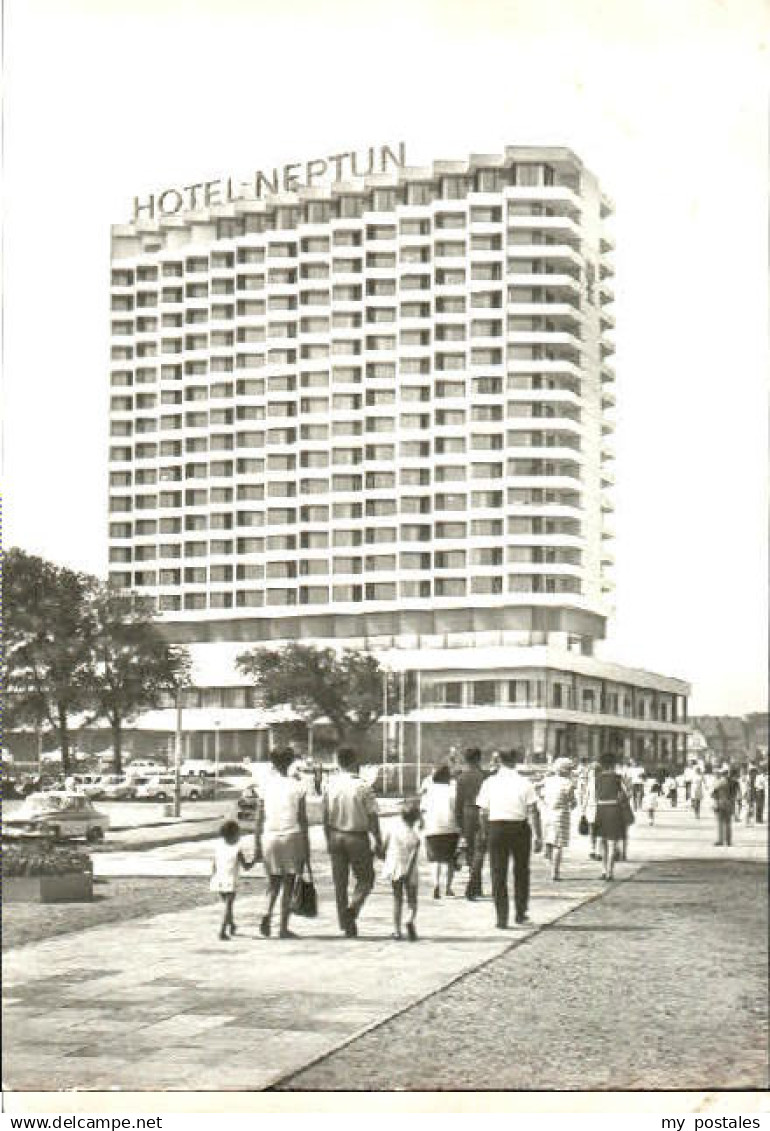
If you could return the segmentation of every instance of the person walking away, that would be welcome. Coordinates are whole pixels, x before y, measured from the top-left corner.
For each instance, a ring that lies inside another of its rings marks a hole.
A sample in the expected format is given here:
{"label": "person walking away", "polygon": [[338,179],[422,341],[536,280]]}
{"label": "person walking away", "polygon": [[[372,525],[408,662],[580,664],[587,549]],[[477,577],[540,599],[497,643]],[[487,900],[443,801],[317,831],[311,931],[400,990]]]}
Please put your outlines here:
{"label": "person walking away", "polygon": [[465,899],[472,900],[482,897],[482,875],[484,854],[477,836],[479,824],[479,813],[476,802],[485,775],[481,767],[481,751],[475,747],[466,749],[464,753],[465,765],[457,781],[456,802],[456,810],[466,848],[469,873],[465,894]]}
{"label": "person walking away", "polygon": [[728,779],[729,791],[733,804],[733,818],[736,822],[740,822],[742,809],[743,797],[742,785],[738,773],[734,770],[728,770]]}
{"label": "person walking away", "polygon": [[664,784],[664,791],[668,799],[670,807],[673,809],[677,807],[677,785],[676,780],[670,772],[666,778]]}
{"label": "person walking away", "polygon": [[700,815],[701,807],[705,791],[704,781],[702,773],[696,768],[693,773],[691,785],[691,804],[694,815],[696,819],[700,819]]}
{"label": "person walking away", "polygon": [[597,850],[598,840],[597,811],[597,797],[596,786],[599,769],[599,762],[593,762],[589,767],[585,793],[581,812],[589,826],[590,838],[590,847],[589,858],[593,860],[600,860],[601,856]]}
{"label": "person walking away", "polygon": [[487,778],[480,789],[477,802],[481,817],[480,834],[488,846],[497,929],[507,929],[509,922],[508,872],[511,859],[513,864],[515,919],[517,924],[527,923],[530,885],[530,860],[532,848],[532,834],[534,830],[534,852],[539,852],[542,846],[540,816],[533,784],[519,773],[515,767],[520,756],[516,750],[501,752],[501,764],[497,773]]}
{"label": "person walking away", "polygon": [[632,802],[634,809],[637,811],[642,808],[645,790],[645,772],[643,767],[636,763],[631,770]]}
{"label": "person walking away", "polygon": [[383,877],[391,880],[393,899],[393,939],[402,940],[402,924],[404,901],[410,913],[405,927],[409,941],[417,941],[417,935],[415,923],[418,898],[418,859],[420,839],[415,827],[420,819],[419,800],[405,800],[402,806],[400,816],[384,836],[385,853]]}
{"label": "person walking away", "polygon": [[[342,747],[337,752],[338,772],[329,775],[323,797],[323,825],[325,838],[330,857],[339,925],[347,937],[356,937],[358,933],[357,922],[361,909],[374,885],[374,869],[372,848],[370,837],[374,838],[376,854],[382,855],[382,842],[376,798],[372,789],[357,773],[358,761],[355,751],[348,747]],[[349,884],[351,870],[355,880],[354,892],[349,896]]]}
{"label": "person walking away", "polygon": [[764,816],[766,800],[767,782],[767,774],[765,770],[761,768],[757,771],[754,787],[755,793],[755,810],[756,820],[758,824],[764,823]]}
{"label": "person walking away", "polygon": [[692,795],[692,787],[694,779],[694,768],[691,764],[687,764],[683,772],[685,795],[685,802],[690,803]]}
{"label": "person walking away", "polygon": [[648,816],[649,825],[652,826],[655,822],[655,813],[657,810],[659,802],[660,786],[655,778],[649,778],[645,784],[644,805],[644,809]]}
{"label": "person walking away", "polygon": [[561,879],[560,872],[563,849],[569,845],[570,837],[571,814],[576,804],[575,789],[570,778],[571,762],[565,758],[559,758],[554,764],[555,773],[546,779],[543,788],[543,802],[545,811],[544,838],[546,849],[550,845],[551,882],[557,882]]}
{"label": "person walking away", "polygon": [[717,840],[714,846],[721,846],[730,847],[732,840],[732,820],[734,812],[734,799],[732,795],[729,774],[729,767],[725,765],[718,771],[716,781],[712,790],[712,803],[717,822]]}
{"label": "person walking away", "polygon": [[750,765],[746,771],[745,780],[745,792],[744,792],[746,811],[746,822],[747,826],[753,823],[755,817],[756,803],[756,784],[757,770],[755,766]]}
{"label": "person walking away", "polygon": [[433,897],[438,900],[441,895],[442,868],[446,870],[446,896],[453,896],[452,884],[459,838],[459,827],[457,817],[457,782],[452,780],[449,765],[443,764],[434,771],[431,781],[424,791],[421,804],[425,837],[427,859],[432,865],[434,886]]}
{"label": "person walking away", "polygon": [[621,802],[624,795],[621,777],[615,770],[615,756],[609,752],[602,755],[600,761],[600,772],[597,777],[596,787],[597,797],[597,812],[596,819],[598,835],[601,841],[603,870],[601,878],[611,882],[614,878],[616,842],[623,840],[626,826]]}
{"label": "person walking away", "polygon": [[237,933],[233,913],[240,869],[250,870],[254,862],[248,862],[240,848],[240,830],[237,820],[227,820],[221,826],[220,837],[215,846],[211,872],[210,890],[219,894],[223,905],[223,917],[219,934],[220,941],[227,941]]}
{"label": "person walking away", "polygon": [[289,928],[292,897],[296,879],[310,861],[310,853],[305,788],[301,781],[290,775],[295,753],[290,748],[273,751],[270,758],[274,770],[263,779],[257,818],[257,840],[268,878],[267,905],[259,927],[262,937],[270,937],[274,909],[280,895],[280,916],[279,937],[283,939],[297,937]]}

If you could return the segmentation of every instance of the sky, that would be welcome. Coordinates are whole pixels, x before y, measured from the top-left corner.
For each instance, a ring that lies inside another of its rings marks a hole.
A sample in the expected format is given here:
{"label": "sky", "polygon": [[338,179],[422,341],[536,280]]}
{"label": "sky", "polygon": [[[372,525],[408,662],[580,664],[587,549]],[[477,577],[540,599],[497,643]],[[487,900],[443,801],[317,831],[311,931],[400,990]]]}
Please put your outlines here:
{"label": "sky", "polygon": [[130,220],[134,195],[341,152],[405,140],[409,165],[501,151],[506,144],[559,144],[575,149],[615,201],[617,368],[615,615],[603,653],[617,660],[690,680],[692,713],[738,713],[767,709],[767,18],[759,0],[441,0],[280,0],[6,0],[4,56],[3,414],[4,542],[78,568],[106,573],[109,225]]}

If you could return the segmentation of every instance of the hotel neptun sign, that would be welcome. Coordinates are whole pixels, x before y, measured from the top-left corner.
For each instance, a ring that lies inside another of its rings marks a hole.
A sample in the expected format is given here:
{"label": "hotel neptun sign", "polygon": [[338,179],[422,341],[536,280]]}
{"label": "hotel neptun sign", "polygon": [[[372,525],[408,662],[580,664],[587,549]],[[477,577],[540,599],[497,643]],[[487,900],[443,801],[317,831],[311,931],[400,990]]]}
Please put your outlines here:
{"label": "hotel neptun sign", "polygon": [[257,170],[250,180],[240,180],[230,177],[195,183],[181,187],[169,187],[144,197],[134,197],[133,221],[156,219],[208,207],[215,204],[226,204],[241,200],[258,200],[271,195],[286,193],[402,168],[406,166],[405,142],[398,142],[395,148],[388,146],[370,147],[364,151],[346,151],[323,158],[314,158],[301,163],[291,163],[268,170]]}

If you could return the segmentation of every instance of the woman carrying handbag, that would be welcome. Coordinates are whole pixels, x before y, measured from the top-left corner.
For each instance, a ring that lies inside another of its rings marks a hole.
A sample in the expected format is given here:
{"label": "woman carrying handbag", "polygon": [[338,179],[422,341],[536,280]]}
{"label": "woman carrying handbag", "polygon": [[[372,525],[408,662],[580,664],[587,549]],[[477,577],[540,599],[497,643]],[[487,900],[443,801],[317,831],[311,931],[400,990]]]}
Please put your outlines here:
{"label": "woman carrying handbag", "polygon": [[265,778],[260,789],[260,802],[257,821],[257,838],[268,879],[267,907],[258,927],[263,937],[270,937],[273,911],[280,895],[280,920],[279,937],[285,940],[298,937],[288,928],[295,895],[295,882],[309,866],[310,853],[305,791],[300,782],[287,774],[294,759],[293,750],[275,750],[271,755],[273,772]]}

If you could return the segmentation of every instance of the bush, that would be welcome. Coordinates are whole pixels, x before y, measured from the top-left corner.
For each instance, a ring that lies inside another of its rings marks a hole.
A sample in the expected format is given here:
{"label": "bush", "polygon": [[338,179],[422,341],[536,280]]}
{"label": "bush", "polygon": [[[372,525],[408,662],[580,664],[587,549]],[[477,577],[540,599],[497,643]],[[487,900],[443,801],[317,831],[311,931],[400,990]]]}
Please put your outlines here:
{"label": "bush", "polygon": [[91,873],[93,869],[91,858],[87,853],[68,847],[51,845],[44,842],[34,844],[6,842],[3,847],[2,873],[6,877],[15,877],[54,876],[72,873]]}

